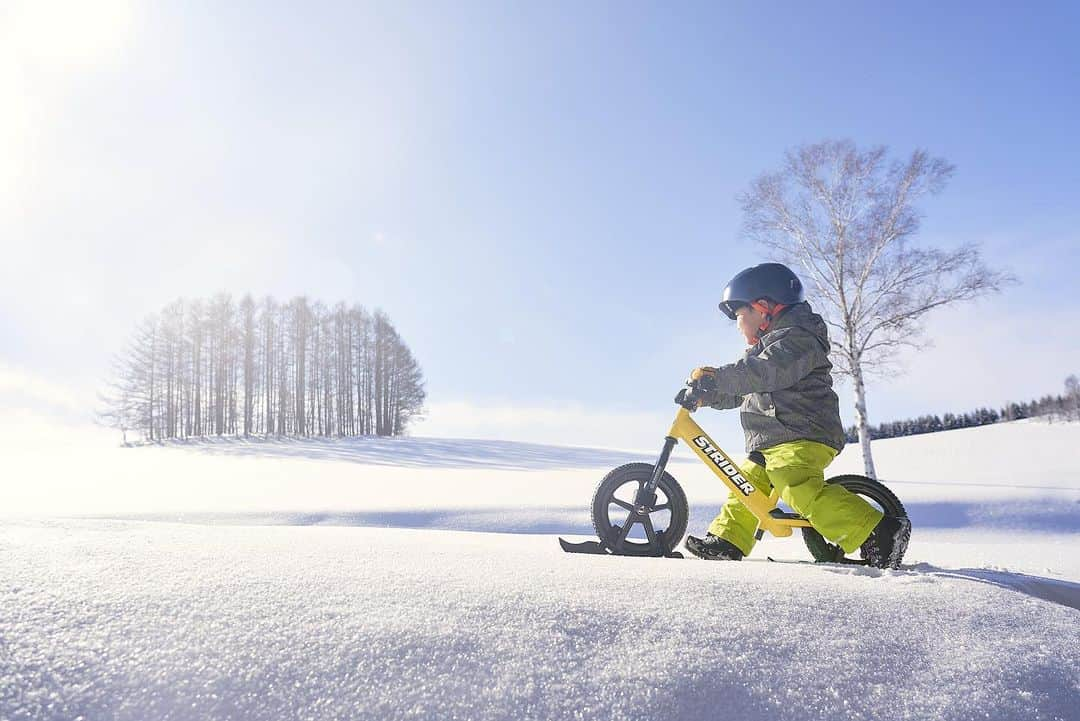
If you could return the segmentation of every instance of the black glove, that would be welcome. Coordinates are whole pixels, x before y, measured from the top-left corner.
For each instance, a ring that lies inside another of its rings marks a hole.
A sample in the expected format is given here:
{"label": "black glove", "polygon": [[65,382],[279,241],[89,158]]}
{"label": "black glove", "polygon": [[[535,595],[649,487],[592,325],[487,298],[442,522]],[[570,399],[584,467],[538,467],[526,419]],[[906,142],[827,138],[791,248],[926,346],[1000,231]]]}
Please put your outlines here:
{"label": "black glove", "polygon": [[675,397],[675,402],[688,410],[692,412],[697,410],[705,399],[705,393],[688,386],[681,389]]}
{"label": "black glove", "polygon": [[716,390],[717,386],[717,368],[705,366],[694,369],[685,383],[692,388],[699,390],[705,393],[710,393]]}
{"label": "black glove", "polygon": [[714,393],[717,387],[716,368],[706,366],[694,369],[687,380],[686,385],[675,398],[675,402],[692,412],[696,410],[707,403],[707,399]]}

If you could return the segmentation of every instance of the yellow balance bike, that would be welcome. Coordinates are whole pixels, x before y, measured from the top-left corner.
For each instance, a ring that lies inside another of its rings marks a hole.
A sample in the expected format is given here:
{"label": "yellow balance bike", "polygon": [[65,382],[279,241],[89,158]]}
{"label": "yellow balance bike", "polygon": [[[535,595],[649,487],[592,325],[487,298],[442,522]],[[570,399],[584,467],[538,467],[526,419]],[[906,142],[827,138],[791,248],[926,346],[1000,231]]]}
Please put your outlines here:
{"label": "yellow balance bike", "polygon": [[[815,561],[867,565],[866,559],[846,557],[842,549],[821,536],[803,516],[777,508],[779,493],[774,489],[770,495],[759,491],[743,477],[737,465],[691,417],[690,409],[697,407],[696,389],[688,386],[675,399],[681,406],[667,435],[659,459],[655,464],[629,463],[613,469],[600,482],[594,494],[591,512],[592,522],[599,540],[575,543],[559,539],[564,552],[656,557],[683,557],[675,549],[684,537],[689,519],[689,506],[683,489],[665,469],[677,440],[682,440],[758,519],[757,539],[767,532],[777,537],[791,537],[794,528],[800,528],[804,542]],[[882,483],[864,476],[842,475],[827,480],[863,497],[888,515],[907,517],[901,501]]]}

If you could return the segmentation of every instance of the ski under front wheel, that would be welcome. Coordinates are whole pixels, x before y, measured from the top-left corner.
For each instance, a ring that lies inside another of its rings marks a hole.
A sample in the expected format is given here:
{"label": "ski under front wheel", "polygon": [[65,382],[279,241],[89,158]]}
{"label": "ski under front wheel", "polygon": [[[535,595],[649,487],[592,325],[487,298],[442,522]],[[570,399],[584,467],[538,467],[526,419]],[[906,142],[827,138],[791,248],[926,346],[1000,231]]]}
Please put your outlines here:
{"label": "ski under front wheel", "polygon": [[[864,476],[854,475],[842,475],[825,480],[829,484],[836,484],[863,498],[887,515],[907,518],[907,513],[902,504],[893,492],[880,482]],[[830,542],[812,528],[802,528],[803,539],[807,548],[817,562],[842,562],[846,560],[844,551],[841,547]]]}
{"label": "ski under front wheel", "polygon": [[602,544],[618,555],[647,556],[664,556],[670,554],[682,539],[687,529],[689,510],[685,492],[668,472],[663,473],[658,484],[655,505],[641,509],[634,506],[636,493],[652,478],[654,465],[646,463],[631,463],[613,469],[599,483],[593,497],[591,513],[594,528]]}

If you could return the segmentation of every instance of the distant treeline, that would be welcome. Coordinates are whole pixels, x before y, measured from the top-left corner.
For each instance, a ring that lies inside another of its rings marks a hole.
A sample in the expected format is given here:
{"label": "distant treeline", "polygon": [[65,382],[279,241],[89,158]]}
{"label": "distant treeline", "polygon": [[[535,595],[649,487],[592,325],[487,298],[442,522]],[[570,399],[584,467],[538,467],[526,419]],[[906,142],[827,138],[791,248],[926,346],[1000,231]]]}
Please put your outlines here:
{"label": "distant treeline", "polygon": [[421,412],[425,397],[422,370],[384,312],[339,304],[331,308],[301,296],[283,304],[268,296],[257,303],[249,294],[237,303],[226,293],[208,299],[178,300],[139,323],[126,350],[116,358],[108,391],[102,394],[100,416],[104,423],[125,430],[137,431],[150,440],[218,435],[253,434],[297,436],[396,435],[404,433],[410,420]]}
{"label": "distant treeline", "polygon": [[[1065,394],[1056,396],[1048,395],[1040,399],[1022,403],[1009,403],[1000,409],[982,408],[959,414],[947,413],[942,416],[927,415],[916,418],[889,422],[869,427],[871,439],[900,437],[954,429],[978,426],[1027,418],[1046,418],[1050,420],[1080,420],[1080,383],[1075,375],[1065,380]],[[858,442],[857,429],[854,425],[845,430],[848,444]]]}

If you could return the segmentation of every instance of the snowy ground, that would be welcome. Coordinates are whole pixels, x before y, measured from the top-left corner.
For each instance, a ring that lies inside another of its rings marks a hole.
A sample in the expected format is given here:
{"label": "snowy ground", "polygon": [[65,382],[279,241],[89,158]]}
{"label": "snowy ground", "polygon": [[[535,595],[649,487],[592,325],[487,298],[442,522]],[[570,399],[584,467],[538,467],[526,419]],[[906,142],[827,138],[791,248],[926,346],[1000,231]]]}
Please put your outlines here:
{"label": "snowy ground", "polygon": [[[0,719],[695,719],[712,718],[829,719],[1078,719],[1080,694],[1080,425],[1021,422],[876,443],[879,472],[907,505],[916,527],[905,571],[770,563],[764,558],[808,558],[799,539],[765,539],[751,562],[736,564],[572,556],[559,552],[553,535],[590,534],[586,505],[603,470],[626,461],[652,459],[653,454],[495,442],[409,439],[315,443],[219,442],[119,449],[114,436],[93,431],[47,437],[28,422],[5,427],[0,509]],[[691,530],[702,530],[723,496],[716,480],[682,448],[670,467],[692,500]],[[851,447],[829,471],[858,471],[859,453]]]}

